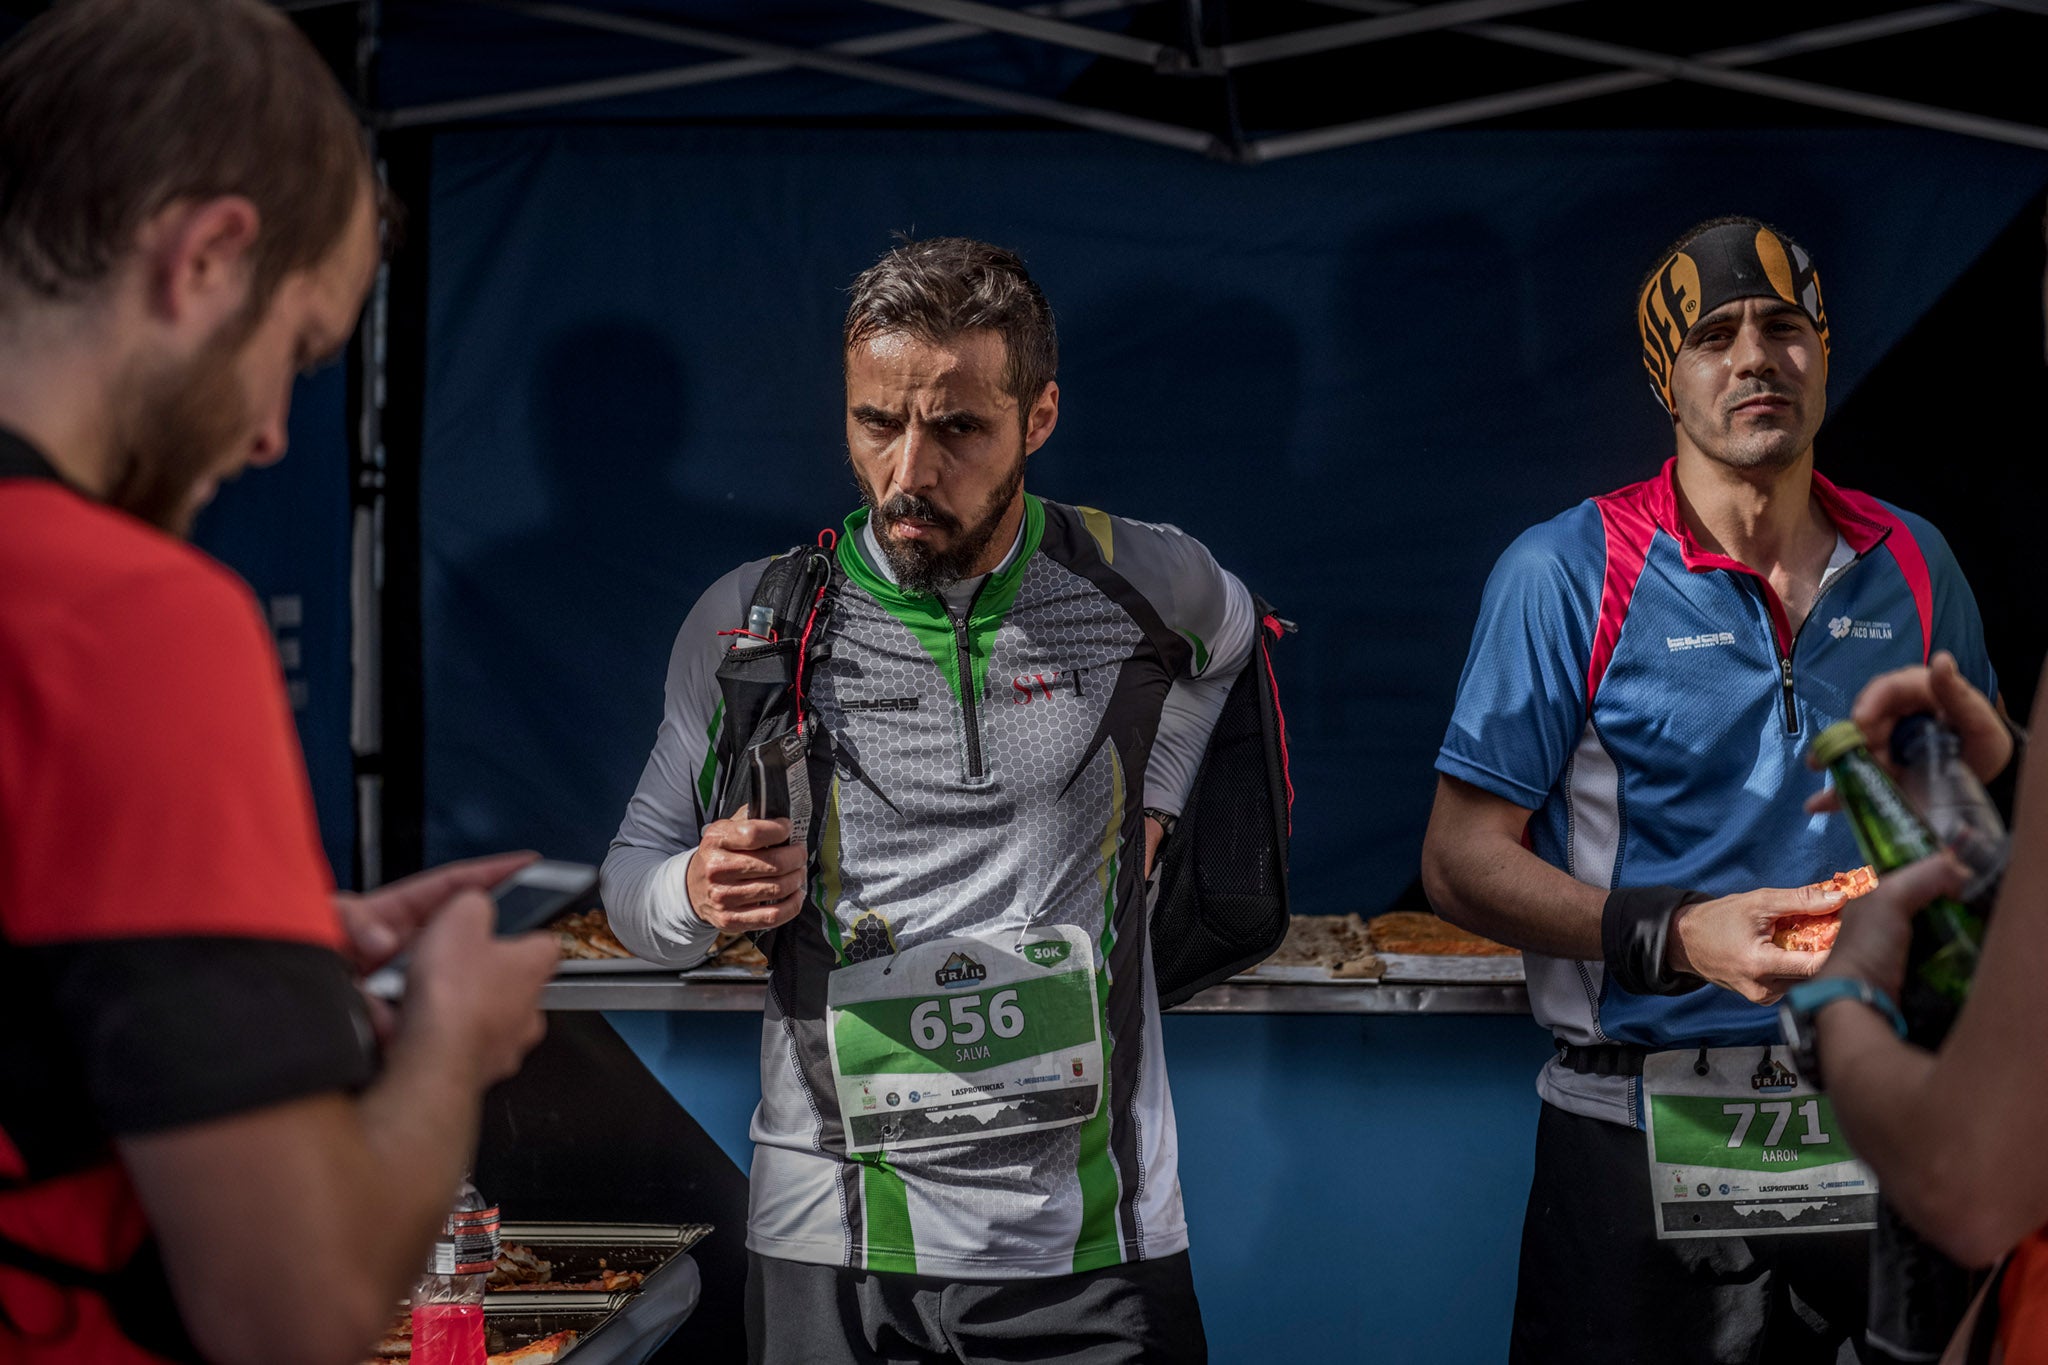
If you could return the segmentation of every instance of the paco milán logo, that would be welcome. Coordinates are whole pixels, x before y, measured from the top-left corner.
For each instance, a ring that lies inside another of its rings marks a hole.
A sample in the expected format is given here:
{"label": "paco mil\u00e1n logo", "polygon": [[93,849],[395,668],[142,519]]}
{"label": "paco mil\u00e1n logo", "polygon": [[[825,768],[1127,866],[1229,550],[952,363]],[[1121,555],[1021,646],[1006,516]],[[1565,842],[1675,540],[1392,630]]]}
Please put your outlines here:
{"label": "paco mil\u00e1n logo", "polygon": [[943,988],[954,989],[978,984],[987,978],[987,968],[961,952],[954,952],[934,974],[936,984]]}

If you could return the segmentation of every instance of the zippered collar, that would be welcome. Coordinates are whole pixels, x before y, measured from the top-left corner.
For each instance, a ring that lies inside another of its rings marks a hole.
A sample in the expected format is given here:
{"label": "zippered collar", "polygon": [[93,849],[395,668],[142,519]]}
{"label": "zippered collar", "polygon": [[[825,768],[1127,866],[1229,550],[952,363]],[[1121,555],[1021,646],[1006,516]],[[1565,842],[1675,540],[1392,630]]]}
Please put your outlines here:
{"label": "zippered collar", "polygon": [[[1678,543],[1685,567],[1694,573],[1722,569],[1758,576],[1753,569],[1735,559],[1702,548],[1679,508],[1676,485],[1676,456],[1668,459],[1659,476],[1649,482],[1645,490],[1647,509],[1657,524]],[[1894,528],[1867,515],[1827,478],[1816,470],[1811,474],[1812,492],[1823,512],[1860,557],[1884,543]]]}
{"label": "zippered collar", "polygon": [[[1670,535],[1678,546],[1685,569],[1696,574],[1719,570],[1745,575],[1757,582],[1768,612],[1789,688],[1789,662],[1797,640],[1786,609],[1767,577],[1734,558],[1704,549],[1699,543],[1679,508],[1673,455],[1656,478],[1643,485],[1646,508],[1658,527]],[[1811,490],[1828,519],[1855,552],[1859,561],[1888,540],[1895,527],[1872,516],[1816,470],[1811,473]]]}
{"label": "zippered collar", "polygon": [[[843,534],[838,538],[837,555],[842,570],[856,584],[886,606],[945,614],[937,594],[909,594],[870,564],[860,548],[871,513],[865,505],[845,517]],[[1046,516],[1041,499],[1027,492],[1019,544],[1005,567],[989,575],[975,601],[972,616],[974,624],[982,624],[984,616],[999,618],[1006,613],[1028,563],[1042,542]]]}

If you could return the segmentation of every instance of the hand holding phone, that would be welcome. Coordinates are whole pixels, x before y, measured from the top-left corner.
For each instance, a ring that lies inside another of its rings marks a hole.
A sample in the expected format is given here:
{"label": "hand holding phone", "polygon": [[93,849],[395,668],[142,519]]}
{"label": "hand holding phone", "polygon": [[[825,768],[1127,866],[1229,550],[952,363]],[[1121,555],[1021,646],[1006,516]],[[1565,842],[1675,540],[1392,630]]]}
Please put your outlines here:
{"label": "hand holding phone", "polygon": [[[541,860],[524,865],[491,887],[495,934],[500,937],[514,936],[540,927],[561,916],[594,905],[599,878],[598,869],[590,865],[552,860]],[[402,953],[363,983],[371,995],[394,1000],[404,995],[410,952]]]}
{"label": "hand holding phone", "polygon": [[536,929],[567,913],[587,908],[594,900],[599,878],[598,868],[584,864],[544,859],[523,867],[490,889],[496,908],[496,933],[502,937]]}

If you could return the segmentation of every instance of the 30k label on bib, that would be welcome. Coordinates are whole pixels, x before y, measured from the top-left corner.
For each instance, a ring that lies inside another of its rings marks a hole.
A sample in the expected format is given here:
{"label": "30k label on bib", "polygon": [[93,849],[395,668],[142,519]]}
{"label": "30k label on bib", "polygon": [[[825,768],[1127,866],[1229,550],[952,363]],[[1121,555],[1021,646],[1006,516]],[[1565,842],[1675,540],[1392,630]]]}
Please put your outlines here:
{"label": "30k label on bib", "polygon": [[1698,1074],[1699,1050],[1659,1052],[1645,1059],[1642,1081],[1652,1195],[1659,1238],[1778,1235],[1823,1231],[1867,1230],[1874,1225],[1877,1184],[1873,1173],[1853,1155],[1840,1131],[1830,1102],[1788,1069],[1780,1051],[1757,1046],[1706,1050],[1706,1075]]}
{"label": "30k label on bib", "polygon": [[835,1084],[849,1152],[861,1153],[968,1142],[1001,1134],[1078,1124],[1093,1116],[1102,1102],[1103,1058],[1092,944],[1073,926],[1046,926],[1021,942],[973,938],[940,939],[833,971],[828,986],[828,1033]]}

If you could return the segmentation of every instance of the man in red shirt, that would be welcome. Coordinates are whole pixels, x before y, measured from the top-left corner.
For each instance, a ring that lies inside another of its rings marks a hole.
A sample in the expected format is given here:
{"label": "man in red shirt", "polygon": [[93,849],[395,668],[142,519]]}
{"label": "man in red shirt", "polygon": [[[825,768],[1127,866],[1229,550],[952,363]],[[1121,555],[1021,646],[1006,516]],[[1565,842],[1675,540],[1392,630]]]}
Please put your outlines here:
{"label": "man in red shirt", "polygon": [[[362,898],[334,896],[271,641],[246,585],[178,537],[219,480],[282,457],[292,379],[348,339],[378,262],[379,198],[356,123],[329,73],[289,22],[256,0],[82,0],[45,14],[0,55],[0,1362],[110,1365],[169,1360],[344,1362],[360,1359],[421,1265],[473,1151],[481,1091],[514,1070],[542,1031],[535,1001],[554,959],[547,939],[495,940],[484,888],[520,864],[517,856],[448,867]],[[407,1000],[385,1027],[382,1059],[357,979],[405,945],[413,951]]]}

